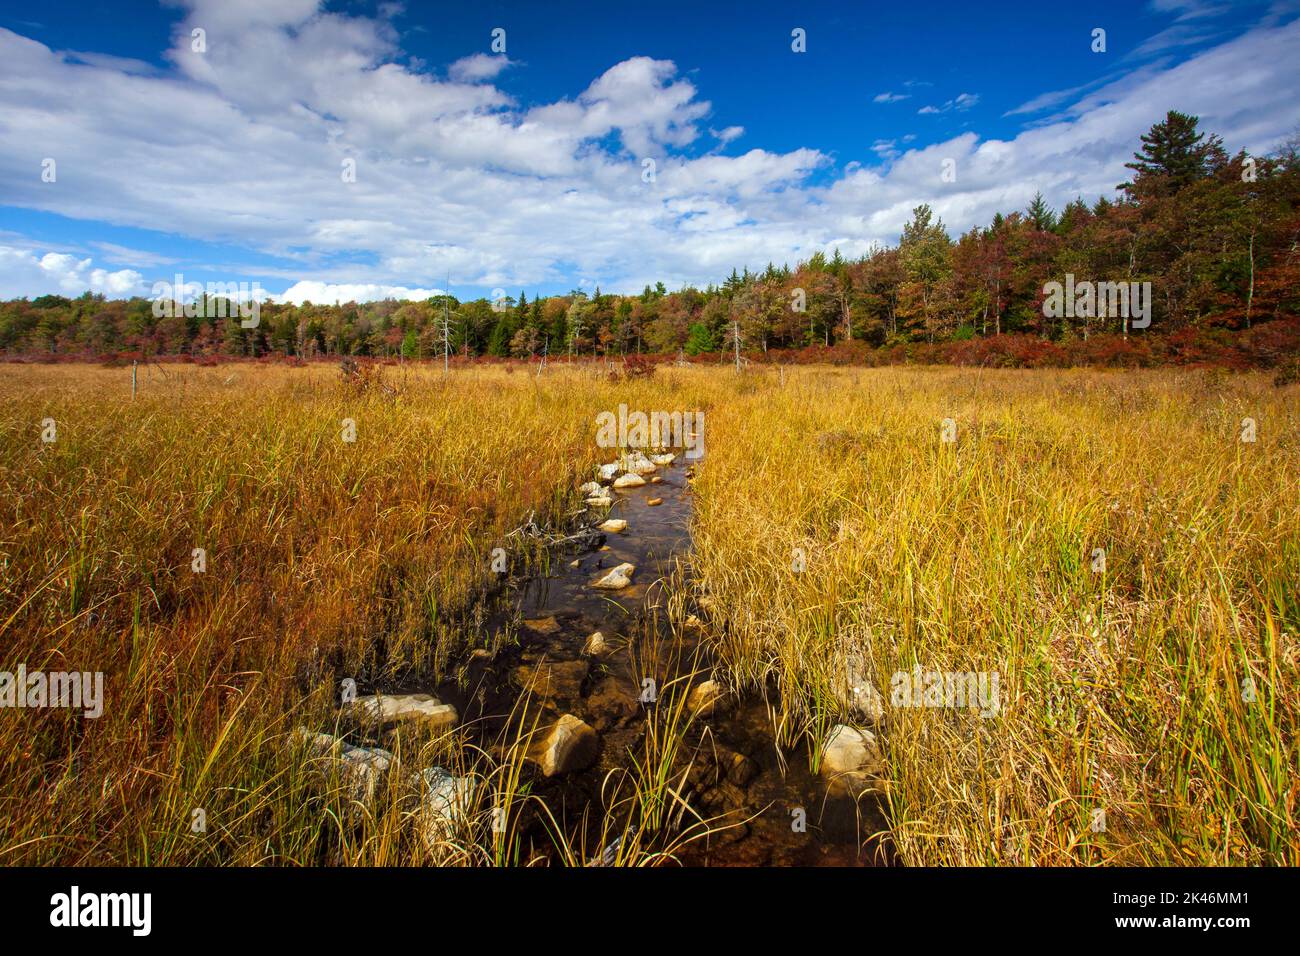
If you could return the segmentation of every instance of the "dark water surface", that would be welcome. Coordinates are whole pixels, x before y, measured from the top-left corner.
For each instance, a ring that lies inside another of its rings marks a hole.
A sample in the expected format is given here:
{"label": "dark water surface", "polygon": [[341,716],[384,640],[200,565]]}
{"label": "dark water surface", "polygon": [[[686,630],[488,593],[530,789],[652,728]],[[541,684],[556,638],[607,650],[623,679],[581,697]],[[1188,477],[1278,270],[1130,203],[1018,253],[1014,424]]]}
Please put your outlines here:
{"label": "dark water surface", "polygon": [[[626,519],[627,529],[552,556],[550,572],[511,584],[501,618],[523,618],[517,643],[508,643],[490,657],[482,652],[469,661],[458,680],[443,683],[436,696],[457,706],[463,721],[486,741],[509,736],[512,721],[548,722],[569,712],[597,730],[602,744],[592,768],[550,779],[537,775],[533,788],[557,820],[583,831],[584,857],[610,839],[610,817],[626,817],[628,804],[611,797],[612,785],[643,752],[652,708],[665,706],[665,694],[681,694],[707,678],[707,659],[698,646],[701,630],[668,624],[666,577],[689,574],[692,496],[688,474],[696,464],[680,458],[656,471],[659,481],[631,489],[606,492],[615,499],[606,517]],[[686,865],[859,865],[885,862],[874,834],[884,829],[872,796],[858,801],[828,794],[825,782],[810,773],[804,747],[779,755],[772,740],[770,716],[760,699],[733,703],[719,714],[694,719],[686,729],[679,770],[688,782],[679,791],[699,815],[724,830],[675,850],[672,857]],[[620,591],[600,591],[591,584],[624,561],[636,566],[632,585]],[[598,658],[582,655],[593,631],[601,631],[611,648]],[[646,678],[656,680],[657,700],[642,701]],[[534,846],[545,856],[546,837],[539,830]],[[693,821],[685,814],[677,832]]]}

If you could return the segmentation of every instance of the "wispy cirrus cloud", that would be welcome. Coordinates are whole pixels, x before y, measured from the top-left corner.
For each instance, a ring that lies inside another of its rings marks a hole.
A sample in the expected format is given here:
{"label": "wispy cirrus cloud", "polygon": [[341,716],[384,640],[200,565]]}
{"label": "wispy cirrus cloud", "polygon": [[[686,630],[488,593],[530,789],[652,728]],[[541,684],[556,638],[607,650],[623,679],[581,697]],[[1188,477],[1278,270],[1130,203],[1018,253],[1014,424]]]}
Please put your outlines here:
{"label": "wispy cirrus cloud", "polygon": [[945,102],[939,106],[927,105],[918,110],[918,115],[927,115],[945,113],[953,110],[960,111],[967,111],[978,103],[980,98],[978,94],[962,93],[956,97]]}

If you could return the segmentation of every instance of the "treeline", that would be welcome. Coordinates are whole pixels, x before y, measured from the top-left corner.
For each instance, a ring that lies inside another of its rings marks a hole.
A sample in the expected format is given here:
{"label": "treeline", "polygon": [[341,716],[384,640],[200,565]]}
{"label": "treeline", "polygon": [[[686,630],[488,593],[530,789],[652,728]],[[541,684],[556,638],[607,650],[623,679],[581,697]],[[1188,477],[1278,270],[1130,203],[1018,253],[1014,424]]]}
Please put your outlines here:
{"label": "treeline", "polygon": [[[1267,158],[1227,152],[1218,136],[1201,133],[1197,118],[1172,111],[1146,134],[1115,200],[1074,201],[1058,212],[1037,196],[1031,205],[953,239],[928,205],[917,206],[896,248],[877,248],[857,260],[817,254],[804,263],[733,274],[720,285],[669,291],[660,283],[633,297],[576,291],[560,296],[461,301],[453,297],[334,305],[263,305],[257,327],[244,328],[236,311],[228,318],[178,315],[157,317],[149,299],[110,300],[89,293],[74,299],[51,295],[0,303],[0,350],[11,356],[248,356],[430,358],[444,355],[513,357],[653,354],[759,353],[796,349],[865,357],[874,349],[892,354],[915,349],[941,356],[1006,353],[1004,342],[1039,341],[1047,350],[1066,355],[1094,337],[1129,334],[1128,319],[1119,314],[1044,315],[1044,285],[1071,275],[1078,281],[1151,283],[1151,325],[1130,338],[1216,338],[1300,313],[1300,141],[1294,138]],[[1159,360],[1168,347],[1139,347]]]}

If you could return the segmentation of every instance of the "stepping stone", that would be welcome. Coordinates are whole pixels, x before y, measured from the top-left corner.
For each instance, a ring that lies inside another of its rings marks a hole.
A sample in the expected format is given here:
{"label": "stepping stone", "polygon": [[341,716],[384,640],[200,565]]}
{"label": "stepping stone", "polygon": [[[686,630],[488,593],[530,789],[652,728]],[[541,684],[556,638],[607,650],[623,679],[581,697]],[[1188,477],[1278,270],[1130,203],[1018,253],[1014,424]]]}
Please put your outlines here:
{"label": "stepping stone", "polygon": [[454,705],[443,703],[435,697],[425,694],[393,695],[377,694],[357,698],[345,707],[347,712],[365,722],[385,726],[401,723],[425,723],[437,728],[454,726],[459,718]]}
{"label": "stepping stone", "polygon": [[566,714],[542,732],[540,738],[529,748],[529,759],[538,765],[544,776],[551,777],[585,769],[595,762],[599,747],[599,738],[596,731],[576,716]]}
{"label": "stepping stone", "polygon": [[631,585],[631,576],[635,570],[635,566],[625,562],[615,567],[591,586],[598,589],[611,590],[621,590]]}

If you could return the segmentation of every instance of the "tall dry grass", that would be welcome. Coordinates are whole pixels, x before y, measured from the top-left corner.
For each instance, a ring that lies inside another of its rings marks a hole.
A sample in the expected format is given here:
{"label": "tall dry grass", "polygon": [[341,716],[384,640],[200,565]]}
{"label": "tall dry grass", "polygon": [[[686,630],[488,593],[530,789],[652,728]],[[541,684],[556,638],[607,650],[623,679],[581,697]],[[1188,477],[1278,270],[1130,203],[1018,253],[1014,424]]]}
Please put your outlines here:
{"label": "tall dry grass", "polygon": [[[714,647],[737,684],[770,694],[778,737],[816,742],[840,716],[832,691],[852,657],[861,657],[886,703],[881,736],[890,769],[886,810],[902,861],[911,864],[1294,864],[1300,861],[1297,815],[1297,668],[1300,663],[1300,416],[1296,388],[1274,389],[1260,376],[1230,378],[1193,372],[1139,373],[801,369],[736,377],[710,417],[709,457],[697,483],[696,548],[700,587],[711,611]],[[988,720],[968,710],[890,706],[892,675],[920,666],[926,671],[999,672],[1001,714]],[[1246,417],[1257,422],[1257,442],[1238,440]],[[941,420],[956,422],[956,443],[941,443]],[[1091,555],[1104,548],[1107,570],[1094,574]],[[794,548],[806,554],[806,571],[794,572]]]}
{"label": "tall dry grass", "polygon": [[[1296,726],[1300,563],[1296,389],[1191,373],[1013,372],[801,369],[779,373],[662,369],[650,379],[612,383],[601,369],[551,369],[542,378],[495,369],[385,369],[383,385],[347,385],[333,368],[150,369],[132,402],[127,370],[6,366],[0,375],[0,669],[89,670],[107,674],[104,716],[95,721],[56,709],[0,712],[0,863],[260,864],[529,863],[518,821],[548,819],[563,860],[579,864],[621,835],[617,863],[652,863],[666,852],[646,834],[602,825],[598,846],[566,845],[569,831],[531,792],[518,741],[488,755],[465,731],[401,739],[401,764],[477,775],[474,812],[434,848],[420,840],[415,789],[396,785],[368,808],[327,787],[284,741],[294,726],[333,730],[340,674],[370,685],[411,670],[437,677],[491,636],[463,613],[488,582],[488,553],[532,511],[558,522],[575,507],[574,487],[598,458],[593,418],[604,409],[707,409],[707,461],[698,469],[694,586],[706,600],[710,649],[733,683],[768,695],[779,742],[817,741],[842,715],[832,700],[848,659],[862,658],[888,701],[880,732],[890,769],[886,811],[904,863],[1296,863]],[[667,708],[648,734],[656,742],[609,785],[636,816],[699,825],[672,796],[671,755],[681,741],[681,709]],[[967,711],[888,707],[890,676],[918,665],[929,671],[999,671],[1002,709],[992,720]],[[1238,441],[1243,417],[1259,423],[1256,443]],[[685,615],[684,584],[673,581],[669,604]],[[207,573],[191,571],[192,549],[207,549]],[[40,442],[42,419],[56,419],[57,442]],[[206,810],[208,833],[191,833],[193,809]],[[940,442],[941,419],[957,423],[956,443]],[[1106,549],[1106,573],[1091,571],[1092,549]],[[356,443],[341,441],[342,419],[356,421]],[[807,570],[792,570],[794,547],[805,551]]]}
{"label": "tall dry grass", "polygon": [[[140,395],[132,401],[128,369],[5,366],[0,379],[0,670],[101,671],[106,675],[104,714],[96,721],[59,709],[0,711],[0,863],[405,863],[430,858],[412,836],[410,795],[397,786],[377,808],[352,805],[341,787],[322,796],[301,756],[283,745],[294,725],[332,730],[341,674],[372,684],[402,670],[441,676],[454,660],[490,638],[460,614],[489,581],[489,552],[531,512],[558,522],[575,506],[575,487],[602,453],[595,445],[594,415],[625,400],[638,408],[680,407],[682,384],[668,372],[646,381],[611,383],[604,369],[551,368],[543,377],[490,369],[455,370],[447,383],[438,368],[387,368],[380,382],[348,382],[337,369],[237,366],[142,370]],[[479,826],[431,855],[459,862],[520,862],[510,834]],[[412,742],[405,765],[483,767],[462,733]],[[510,808],[525,788],[510,761],[486,769],[478,799]],[[192,832],[192,812],[202,808],[209,828],[201,838]],[[41,421],[55,419],[57,439],[43,444]],[[195,548],[206,549],[206,573],[191,570]],[[344,419],[355,421],[356,442],[343,442]]]}

